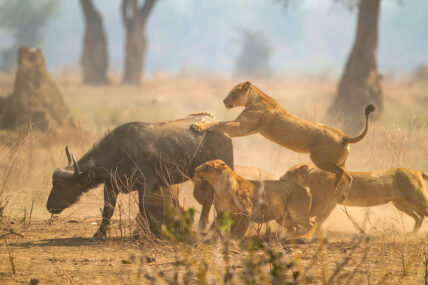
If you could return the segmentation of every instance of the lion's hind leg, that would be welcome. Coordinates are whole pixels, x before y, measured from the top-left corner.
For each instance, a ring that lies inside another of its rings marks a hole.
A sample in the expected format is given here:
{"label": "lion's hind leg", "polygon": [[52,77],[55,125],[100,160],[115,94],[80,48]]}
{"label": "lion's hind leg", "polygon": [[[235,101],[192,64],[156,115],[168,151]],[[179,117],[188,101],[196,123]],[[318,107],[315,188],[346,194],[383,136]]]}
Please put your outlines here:
{"label": "lion's hind leg", "polygon": [[412,204],[405,200],[400,199],[402,200],[394,200],[392,201],[395,207],[401,211],[405,213],[414,219],[415,221],[414,227],[410,234],[417,234],[417,233],[422,225],[422,223],[424,219],[424,215],[420,215],[417,208],[416,210],[415,208]]}
{"label": "lion's hind leg", "polygon": [[310,221],[305,220],[304,222],[301,222],[296,225],[296,229],[293,235],[295,237],[311,238],[316,229],[316,222],[314,221],[308,220]]}
{"label": "lion's hind leg", "polygon": [[[340,166],[333,164],[329,165],[326,166],[324,164],[323,167],[316,165],[320,168],[327,171],[335,174],[334,186],[335,190],[335,194],[338,198],[338,202],[340,203],[344,201],[347,197],[352,183],[352,177],[348,174],[343,166]],[[342,181],[344,183],[339,183]]]}
{"label": "lion's hind leg", "polygon": [[283,219],[279,222],[282,226],[287,228],[287,232],[289,233],[291,238],[299,237],[310,238],[313,234],[316,228],[316,222],[311,220],[309,211],[305,212],[306,211],[291,211],[287,217],[288,218]]}

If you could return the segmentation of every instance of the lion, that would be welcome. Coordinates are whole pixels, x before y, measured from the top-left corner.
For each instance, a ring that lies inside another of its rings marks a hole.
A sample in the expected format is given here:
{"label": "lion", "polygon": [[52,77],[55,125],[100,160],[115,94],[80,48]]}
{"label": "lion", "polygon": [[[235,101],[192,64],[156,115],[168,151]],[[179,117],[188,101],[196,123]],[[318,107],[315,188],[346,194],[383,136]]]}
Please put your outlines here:
{"label": "lion", "polygon": [[[196,132],[213,131],[223,132],[233,137],[245,136],[258,133],[270,140],[284,147],[300,153],[309,153],[314,164],[320,168],[335,174],[335,180],[334,184],[341,201],[345,199],[353,178],[345,171],[345,163],[350,150],[350,144],[360,142],[368,132],[368,115],[376,109],[373,105],[368,105],[365,110],[366,123],[365,128],[361,134],[355,137],[348,137],[335,128],[299,118],[285,111],[275,100],[247,81],[234,87],[223,101],[226,108],[230,109],[235,107],[244,106],[244,110],[234,121],[222,122],[196,122],[191,126]],[[344,175],[347,181],[344,186],[338,189],[338,185]]]}
{"label": "lion", "polygon": [[214,190],[214,205],[217,212],[217,219],[211,228],[215,229],[218,228],[219,221],[224,217],[226,212],[230,213],[230,217],[233,222],[230,229],[230,233],[233,238],[239,239],[244,236],[251,222],[264,223],[274,219],[279,224],[287,229],[293,237],[305,237],[310,236],[316,224],[310,220],[311,195],[309,189],[291,181],[268,180],[256,181],[248,181],[235,174],[222,160],[214,160],[204,163],[196,168],[193,180],[201,180],[206,181],[211,184]]}
{"label": "lion", "polygon": [[279,179],[288,181],[291,180],[305,186],[309,187],[312,195],[311,217],[315,217],[319,229],[337,204],[360,207],[369,207],[381,205],[392,202],[397,209],[404,212],[415,220],[415,224],[411,234],[416,234],[421,227],[424,217],[428,215],[428,194],[424,180],[428,180],[428,174],[422,171],[405,168],[394,168],[362,172],[349,172],[353,179],[347,199],[342,202],[338,201],[334,195],[334,176],[330,173],[310,165],[302,164],[291,168]]}
{"label": "lion", "polygon": [[[191,180],[194,184],[193,196],[198,203],[202,205],[201,213],[198,228],[200,232],[204,231],[208,222],[209,214],[214,197],[213,196],[214,194],[210,185],[206,183],[201,183],[201,181],[195,180]],[[234,168],[235,173],[245,179],[250,180],[274,180],[273,175],[264,170],[258,168],[246,166],[235,165]]]}

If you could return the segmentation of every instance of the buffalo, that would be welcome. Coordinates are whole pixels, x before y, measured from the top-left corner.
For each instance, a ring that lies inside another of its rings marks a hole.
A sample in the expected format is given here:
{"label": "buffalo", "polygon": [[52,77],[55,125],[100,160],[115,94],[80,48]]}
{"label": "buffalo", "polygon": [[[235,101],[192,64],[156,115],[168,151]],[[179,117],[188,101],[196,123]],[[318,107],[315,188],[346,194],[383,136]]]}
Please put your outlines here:
{"label": "buffalo", "polygon": [[[154,234],[159,236],[163,216],[159,218],[154,215],[150,214],[150,200],[153,193],[157,193],[169,188],[168,186],[184,182],[192,177],[194,169],[204,162],[216,159],[222,159],[233,169],[233,146],[230,138],[222,133],[212,132],[201,134],[191,131],[191,124],[200,121],[211,121],[212,117],[205,113],[198,113],[178,120],[155,123],[131,122],[120,126],[109,133],[81,158],[77,162],[66,146],[66,152],[69,163],[67,167],[55,170],[52,179],[52,188],[47,203],[47,210],[53,214],[59,214],[66,208],[78,201],[82,194],[104,183],[104,205],[101,224],[93,238],[104,238],[114,211],[118,194],[138,191],[138,204],[140,214],[147,218],[150,229]],[[208,211],[212,204],[213,195],[209,195],[209,199],[203,202],[203,211]],[[205,227],[206,221],[200,221],[200,228]],[[145,208],[149,209],[146,216]],[[203,185],[209,188],[211,185]],[[206,191],[212,192],[212,188]]]}

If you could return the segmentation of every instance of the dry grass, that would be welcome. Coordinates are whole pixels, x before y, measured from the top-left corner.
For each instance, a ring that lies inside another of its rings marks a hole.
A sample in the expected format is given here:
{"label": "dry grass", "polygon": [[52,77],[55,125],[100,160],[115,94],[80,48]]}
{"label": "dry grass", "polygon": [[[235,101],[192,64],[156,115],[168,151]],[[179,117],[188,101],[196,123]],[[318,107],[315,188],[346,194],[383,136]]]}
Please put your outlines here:
{"label": "dry grass", "polygon": [[[252,282],[243,278],[252,276],[248,271],[251,267],[257,282],[288,282],[324,284],[370,284],[374,283],[419,284],[425,282],[427,272],[426,237],[428,228],[424,224],[418,237],[411,240],[405,233],[413,227],[413,220],[402,214],[390,205],[370,208],[348,208],[349,215],[368,235],[359,235],[345,213],[338,207],[325,224],[327,241],[302,244],[283,244],[273,228],[267,244],[254,250],[244,249],[233,243],[221,242],[218,246],[147,240],[132,242],[129,238],[133,229],[136,210],[134,196],[121,194],[110,230],[110,239],[104,243],[94,243],[89,238],[96,230],[100,221],[100,209],[103,203],[101,187],[89,192],[75,205],[66,210],[48,226],[49,214],[44,208],[51,185],[51,176],[55,168],[67,165],[63,150],[66,142],[78,157],[88,150],[94,141],[109,129],[128,121],[157,121],[174,119],[196,111],[211,111],[218,120],[234,119],[240,110],[226,111],[221,101],[237,80],[225,78],[155,78],[144,82],[140,88],[116,85],[104,87],[89,87],[78,85],[78,79],[71,75],[58,75],[56,79],[75,117],[89,134],[78,133],[61,140],[42,134],[21,137],[19,151],[15,146],[0,144],[0,151],[0,192],[0,208],[8,201],[2,217],[2,229],[10,229],[24,236],[10,235],[0,243],[0,283],[30,282],[31,277],[46,283],[58,284],[67,282],[80,284],[115,283],[187,282],[229,283]],[[349,170],[366,170],[400,166],[427,170],[428,138],[427,83],[385,82],[385,111],[383,117],[372,125],[369,135],[363,142],[353,145],[348,164]],[[279,101],[286,110],[305,118],[322,122],[323,114],[335,91],[335,83],[330,81],[281,79],[253,81],[258,86]],[[279,176],[294,164],[310,162],[308,156],[293,153],[257,135],[234,139],[235,157],[236,164],[259,167]],[[199,212],[200,207],[192,196],[190,182],[181,187],[180,201],[187,207],[193,207]],[[12,77],[0,76],[0,95],[5,96],[12,92]],[[14,262],[16,274],[12,274],[10,253]],[[274,270],[278,269],[282,279],[276,279]],[[1,134],[1,138],[7,138],[9,134]],[[267,231],[258,229],[259,234]]]}

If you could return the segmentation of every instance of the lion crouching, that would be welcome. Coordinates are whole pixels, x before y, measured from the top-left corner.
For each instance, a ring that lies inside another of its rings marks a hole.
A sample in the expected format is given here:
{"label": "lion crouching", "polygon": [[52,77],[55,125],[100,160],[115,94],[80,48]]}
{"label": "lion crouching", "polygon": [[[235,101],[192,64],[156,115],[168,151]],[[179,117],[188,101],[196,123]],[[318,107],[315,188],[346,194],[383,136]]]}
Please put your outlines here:
{"label": "lion crouching", "polygon": [[[310,219],[311,196],[309,189],[291,181],[268,180],[258,181],[248,181],[238,176],[221,160],[215,160],[204,163],[195,169],[195,175],[194,179],[206,181],[212,185],[214,190],[214,205],[217,212],[217,221],[223,218],[225,213],[228,211],[233,222],[230,230],[231,236],[238,239],[244,236],[251,222],[263,223],[274,220],[287,229],[292,236],[309,236],[315,227],[314,223]],[[218,222],[214,222],[214,226],[218,226]]]}
{"label": "lion crouching", "polygon": [[337,204],[345,204],[346,206],[369,207],[381,205],[392,202],[397,209],[409,215],[416,221],[413,229],[412,234],[416,234],[420,228],[425,217],[428,216],[428,194],[424,180],[428,180],[428,174],[421,171],[405,168],[393,168],[382,170],[378,170],[363,172],[349,172],[353,180],[347,199],[343,203],[338,202],[337,198],[334,194],[334,175],[328,172],[315,167],[303,164],[295,166],[289,169],[280,179],[291,180],[305,186],[309,187],[312,195],[312,200],[311,217],[316,217],[316,221],[319,228],[334,209]]}
{"label": "lion crouching", "polygon": [[[212,204],[214,200],[214,194],[211,185],[205,181],[201,181],[193,180],[194,186],[193,195],[197,202],[202,205],[202,209],[198,226],[199,231],[204,231],[208,222],[209,214]],[[246,166],[234,165],[234,172],[241,177],[248,180],[274,180],[275,178],[269,173],[264,170],[257,168]]]}

